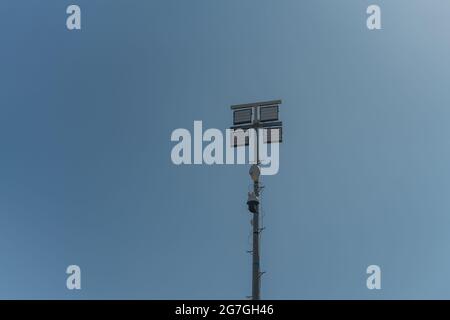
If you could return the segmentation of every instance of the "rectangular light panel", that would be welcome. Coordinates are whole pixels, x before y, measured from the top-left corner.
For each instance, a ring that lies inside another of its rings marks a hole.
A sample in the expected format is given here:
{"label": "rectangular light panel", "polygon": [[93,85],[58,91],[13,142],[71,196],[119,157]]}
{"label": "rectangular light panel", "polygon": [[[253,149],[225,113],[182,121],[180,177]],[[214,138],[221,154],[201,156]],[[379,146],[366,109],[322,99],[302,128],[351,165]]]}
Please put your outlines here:
{"label": "rectangular light panel", "polygon": [[231,132],[230,130],[231,136],[231,147],[248,146],[249,144],[249,138],[248,131],[246,130],[232,130]]}
{"label": "rectangular light panel", "polygon": [[266,143],[281,143],[282,141],[282,127],[275,127],[273,128],[263,129],[263,142]]}
{"label": "rectangular light panel", "polygon": [[278,115],[279,109],[278,105],[273,105],[275,106],[270,106],[260,107],[260,120],[261,122],[270,121],[277,121],[278,119]]}
{"label": "rectangular light panel", "polygon": [[233,124],[235,125],[240,124],[251,123],[252,121],[252,108],[247,108],[249,109],[243,109],[234,111],[233,114]]}

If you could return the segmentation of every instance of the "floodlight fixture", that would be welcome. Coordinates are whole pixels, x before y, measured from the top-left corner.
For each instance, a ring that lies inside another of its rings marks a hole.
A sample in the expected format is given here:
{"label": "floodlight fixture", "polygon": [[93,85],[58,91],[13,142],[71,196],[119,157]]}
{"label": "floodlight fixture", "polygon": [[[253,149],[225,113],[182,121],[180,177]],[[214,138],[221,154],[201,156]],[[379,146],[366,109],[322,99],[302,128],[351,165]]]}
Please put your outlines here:
{"label": "floodlight fixture", "polygon": [[235,110],[233,113],[233,123],[234,125],[249,124],[252,122],[252,118],[253,112],[252,108],[247,108],[243,109]]}
{"label": "floodlight fixture", "polygon": [[259,108],[259,112],[260,112],[259,116],[259,120],[262,122],[274,121],[278,121],[279,106],[278,105],[275,105],[271,106],[264,106]]}

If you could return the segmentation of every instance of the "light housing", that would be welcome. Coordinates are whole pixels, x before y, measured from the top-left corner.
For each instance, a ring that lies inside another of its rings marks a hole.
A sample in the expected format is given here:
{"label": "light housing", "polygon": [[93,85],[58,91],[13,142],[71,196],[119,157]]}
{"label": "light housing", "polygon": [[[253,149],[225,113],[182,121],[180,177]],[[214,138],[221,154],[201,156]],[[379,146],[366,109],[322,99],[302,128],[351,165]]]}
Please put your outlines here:
{"label": "light housing", "polygon": [[248,124],[252,122],[252,117],[253,111],[252,113],[252,108],[249,108],[245,109],[235,110],[233,113],[233,124],[235,125],[244,124]]}
{"label": "light housing", "polygon": [[274,121],[278,121],[279,117],[278,115],[279,111],[279,107],[278,105],[275,105],[271,106],[263,106],[259,108],[259,120],[262,122]]}

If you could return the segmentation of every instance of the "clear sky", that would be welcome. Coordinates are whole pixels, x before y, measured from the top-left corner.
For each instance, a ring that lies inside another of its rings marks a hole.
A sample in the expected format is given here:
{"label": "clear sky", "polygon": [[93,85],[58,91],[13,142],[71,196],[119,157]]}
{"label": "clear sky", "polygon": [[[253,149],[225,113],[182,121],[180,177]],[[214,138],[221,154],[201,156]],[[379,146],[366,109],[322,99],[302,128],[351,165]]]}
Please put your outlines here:
{"label": "clear sky", "polygon": [[[178,127],[192,130],[194,120],[202,120],[205,128],[225,129],[232,123],[230,104],[283,98],[280,115],[285,125],[279,174],[262,178],[265,186],[262,199],[265,229],[262,240],[263,299],[352,298],[450,298],[450,89],[450,2],[443,0],[360,1],[308,0],[163,0],[88,0],[2,0],[0,10],[0,298],[242,299],[251,294],[250,224],[245,202],[249,187],[248,166],[175,166],[171,161],[171,132]],[[366,6],[376,2],[382,9],[382,30],[370,31],[366,28]],[[75,2],[82,9],[82,31],[66,30],[66,7]],[[82,290],[67,291],[65,270],[70,263],[82,267]],[[373,263],[382,268],[382,290],[366,289],[366,268]]]}

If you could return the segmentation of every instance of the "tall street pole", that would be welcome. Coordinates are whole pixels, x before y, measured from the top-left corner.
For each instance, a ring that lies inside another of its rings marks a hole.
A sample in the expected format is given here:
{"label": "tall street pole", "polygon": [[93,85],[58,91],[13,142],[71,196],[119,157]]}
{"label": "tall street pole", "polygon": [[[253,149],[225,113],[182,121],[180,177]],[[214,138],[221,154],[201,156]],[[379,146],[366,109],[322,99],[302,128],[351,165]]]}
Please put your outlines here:
{"label": "tall street pole", "polygon": [[[252,300],[260,300],[260,255],[259,240],[260,236],[259,215],[259,204],[256,204],[256,209],[253,215],[253,238],[252,261]],[[260,130],[256,129],[256,158],[257,166],[259,166],[259,131]],[[254,193],[257,199],[259,199],[259,176],[254,182]]]}
{"label": "tall street pole", "polygon": [[[261,187],[259,179],[260,173],[260,164],[259,143],[281,143],[282,139],[281,135],[282,123],[278,118],[279,106],[282,100],[273,100],[271,101],[258,102],[231,106],[233,113],[233,121],[232,132],[246,132],[247,139],[238,139],[238,136],[233,134],[232,139],[232,147],[245,146],[250,146],[250,139],[248,133],[249,129],[254,129],[256,132],[256,143],[255,147],[256,161],[251,167],[249,173],[253,181],[253,192],[249,192],[247,201],[248,209],[252,214],[252,228],[253,232],[252,255],[252,300],[260,300],[261,296],[261,284],[260,257],[260,233],[262,229],[260,227],[260,205],[259,200]],[[263,141],[259,141],[259,130],[265,133]],[[279,133],[275,135],[267,134],[273,130]]]}

